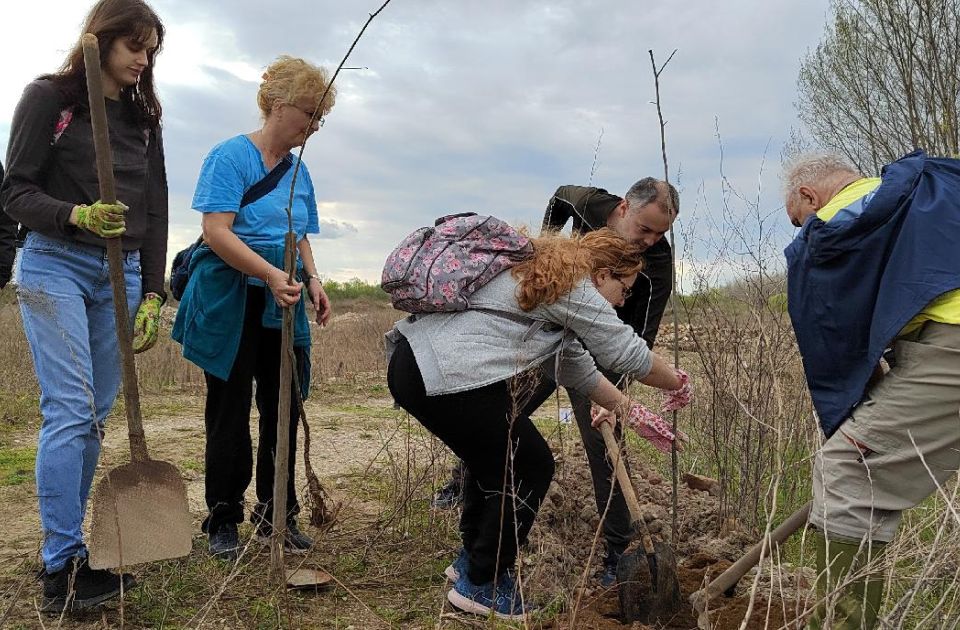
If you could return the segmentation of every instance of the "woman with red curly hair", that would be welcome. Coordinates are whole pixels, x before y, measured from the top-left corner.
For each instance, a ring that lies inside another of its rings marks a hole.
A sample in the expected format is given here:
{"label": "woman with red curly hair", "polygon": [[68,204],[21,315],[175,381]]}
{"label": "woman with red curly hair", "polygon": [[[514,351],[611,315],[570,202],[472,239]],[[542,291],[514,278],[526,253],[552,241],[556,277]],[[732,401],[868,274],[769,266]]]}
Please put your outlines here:
{"label": "woman with red curly hair", "polygon": [[579,237],[547,236],[533,240],[534,256],[498,276],[472,294],[468,311],[413,316],[399,322],[387,336],[390,347],[388,382],[394,400],[465,461],[464,503],[460,527],[464,547],[446,574],[456,580],[447,597],[459,610],[520,620],[533,608],[523,601],[512,572],[519,546],[525,542],[554,473],[553,453],[528,416],[544,401],[537,384],[544,377],[587,394],[595,403],[619,416],[661,450],[668,453],[675,437],[660,416],[632,401],[599,372],[592,356],[606,369],[632,376],[644,384],[670,391],[667,408],[677,408],[690,400],[686,377],[652,353],[632,328],[617,317],[613,306],[622,304],[643,264],[640,250],[606,227]]}

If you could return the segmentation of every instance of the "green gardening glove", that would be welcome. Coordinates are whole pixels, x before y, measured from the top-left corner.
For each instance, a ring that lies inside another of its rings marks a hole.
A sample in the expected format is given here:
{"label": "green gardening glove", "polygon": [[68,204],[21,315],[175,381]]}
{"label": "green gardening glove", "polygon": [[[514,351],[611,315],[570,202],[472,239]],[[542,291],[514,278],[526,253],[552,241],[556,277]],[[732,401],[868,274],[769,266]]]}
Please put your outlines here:
{"label": "green gardening glove", "polygon": [[76,225],[93,233],[105,238],[117,237],[125,233],[125,213],[129,208],[119,201],[113,204],[104,203],[98,200],[91,205],[81,205],[77,207]]}
{"label": "green gardening glove", "polygon": [[161,297],[155,293],[148,293],[142,301],[135,316],[133,346],[134,352],[138,353],[148,350],[153,347],[159,337],[160,319],[160,314],[163,301]]}

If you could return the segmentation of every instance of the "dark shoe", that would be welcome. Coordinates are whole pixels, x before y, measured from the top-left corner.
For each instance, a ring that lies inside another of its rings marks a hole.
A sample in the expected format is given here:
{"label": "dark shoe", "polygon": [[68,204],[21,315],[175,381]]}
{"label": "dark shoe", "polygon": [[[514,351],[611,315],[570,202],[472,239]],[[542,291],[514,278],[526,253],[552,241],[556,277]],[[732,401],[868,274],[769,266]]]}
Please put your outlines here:
{"label": "dark shoe", "polygon": [[617,555],[608,555],[604,560],[599,577],[599,580],[602,587],[607,588],[611,588],[617,584],[617,571],[620,555],[616,554]]}
{"label": "dark shoe", "polygon": [[477,585],[472,583],[465,571],[454,584],[453,588],[448,593],[448,601],[460,610],[486,616],[492,614],[499,618],[507,620],[523,620],[525,616],[536,611],[535,607],[529,604],[524,605],[519,591],[512,576],[508,573],[503,574],[497,581],[495,586],[493,582]]}
{"label": "dark shoe", "polygon": [[459,579],[461,575],[465,575],[469,565],[469,558],[465,548],[461,547],[457,557],[444,571],[445,576],[451,581],[455,582]]}
{"label": "dark shoe", "polygon": [[208,534],[209,544],[209,551],[210,555],[216,558],[230,562],[235,562],[239,557],[241,548],[237,524],[233,523],[225,523],[219,527],[218,531]]}
{"label": "dark shoe", "polygon": [[109,571],[90,569],[86,558],[73,558],[60,570],[52,573],[42,572],[43,594],[40,608],[42,612],[60,614],[65,610],[69,612],[88,609],[114,598],[136,586],[136,582],[132,575],[128,574],[119,575]]}
{"label": "dark shoe", "polygon": [[438,491],[431,502],[431,506],[438,509],[447,509],[459,506],[462,501],[462,485],[459,479],[451,479]]}
{"label": "dark shoe", "polygon": [[[315,542],[312,538],[300,531],[296,521],[292,518],[287,524],[286,534],[284,544],[284,552],[300,555],[305,554],[314,546]],[[255,536],[258,542],[268,546],[271,544],[272,532],[272,525],[261,521],[260,525],[257,527]]]}

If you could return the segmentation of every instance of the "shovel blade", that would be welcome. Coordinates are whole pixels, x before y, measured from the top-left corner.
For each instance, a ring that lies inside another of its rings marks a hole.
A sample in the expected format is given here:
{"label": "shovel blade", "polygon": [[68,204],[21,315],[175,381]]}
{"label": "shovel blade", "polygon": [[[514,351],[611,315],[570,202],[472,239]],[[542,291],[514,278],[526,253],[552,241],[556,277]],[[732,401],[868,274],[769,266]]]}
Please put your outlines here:
{"label": "shovel blade", "polygon": [[656,568],[656,576],[651,574],[651,564],[642,547],[633,548],[624,553],[617,566],[618,593],[623,619],[629,623],[638,621],[646,624],[655,624],[659,622],[666,622],[679,611],[681,600],[680,585],[677,577],[676,560],[671,547],[661,541],[654,541],[654,564]]}
{"label": "shovel blade", "polygon": [[91,527],[88,543],[90,567],[97,569],[114,568],[185,556],[190,553],[192,545],[192,520],[190,515],[185,484],[178,470],[170,463],[154,460],[144,460],[122,465],[109,471],[99,483],[93,496]]}
{"label": "shovel blade", "polygon": [[323,571],[317,569],[300,567],[296,569],[287,569],[285,573],[286,585],[288,589],[302,590],[320,590],[330,585],[334,578],[329,574]]}

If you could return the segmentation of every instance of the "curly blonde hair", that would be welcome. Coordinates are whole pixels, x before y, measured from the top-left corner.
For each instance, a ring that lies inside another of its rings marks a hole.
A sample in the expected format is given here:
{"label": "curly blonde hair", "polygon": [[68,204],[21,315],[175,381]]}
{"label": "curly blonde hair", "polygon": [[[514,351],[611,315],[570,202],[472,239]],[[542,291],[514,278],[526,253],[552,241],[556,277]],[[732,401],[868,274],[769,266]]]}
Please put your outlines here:
{"label": "curly blonde hair", "polygon": [[616,278],[628,277],[641,271],[643,267],[642,251],[635,245],[619,236],[611,228],[603,228],[580,236],[565,237],[556,232],[550,232],[533,239],[534,255],[513,268],[512,273],[518,284],[517,297],[520,307],[526,312],[541,304],[552,304],[568,293],[584,278],[606,269]]}
{"label": "curly blonde hair", "polygon": [[257,96],[258,105],[264,118],[268,116],[273,106],[277,102],[293,105],[300,99],[310,98],[316,103],[322,116],[327,115],[335,104],[336,88],[332,85],[320,105],[320,99],[329,84],[329,78],[326,68],[313,65],[302,59],[284,55],[279,57],[266,69]]}

